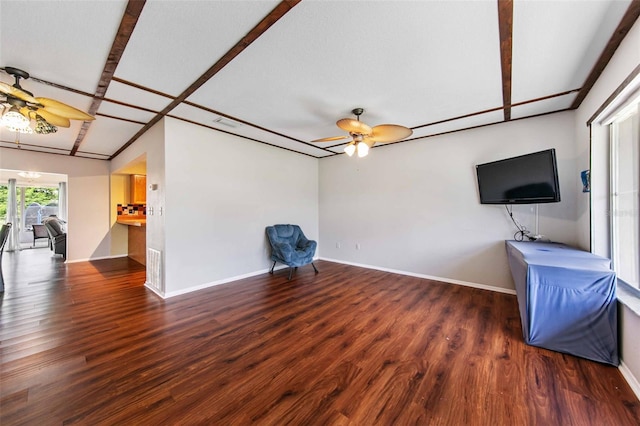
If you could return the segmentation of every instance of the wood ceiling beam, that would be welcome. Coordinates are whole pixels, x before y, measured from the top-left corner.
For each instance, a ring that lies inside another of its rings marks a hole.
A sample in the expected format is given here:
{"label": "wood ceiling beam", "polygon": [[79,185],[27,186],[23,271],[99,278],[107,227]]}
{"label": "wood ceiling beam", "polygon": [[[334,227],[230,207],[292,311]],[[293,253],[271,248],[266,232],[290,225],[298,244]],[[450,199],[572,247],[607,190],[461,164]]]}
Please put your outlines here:
{"label": "wood ceiling beam", "polygon": [[123,84],[160,96],[168,98],[173,100],[175,97],[166,93],[153,89],[147,87],[118,77],[114,76],[112,80],[117,82]]}
{"label": "wood ceiling beam", "polygon": [[439,124],[445,123],[488,113],[501,110],[510,109],[516,106],[524,105],[541,101],[558,97],[565,96],[572,93],[581,91],[579,88],[570,90],[542,97],[529,100],[492,108],[472,113],[462,115],[429,123],[412,127],[411,129],[414,130]]}
{"label": "wood ceiling beam", "polygon": [[498,0],[499,35],[500,41],[501,71],[502,69],[502,85],[504,112],[504,120],[508,122],[511,118],[511,96],[512,74],[512,43],[513,21],[513,0]]}
{"label": "wood ceiling beam", "polygon": [[242,124],[247,125],[265,132],[300,143],[317,149],[332,152],[317,145],[275,131],[258,125],[241,119],[207,107],[187,101],[185,101],[184,104],[206,111],[212,114],[217,115]]}
{"label": "wood ceiling beam", "polygon": [[278,148],[299,154],[305,155],[314,158],[320,158],[313,155],[277,145],[270,143],[257,139],[242,135],[238,135],[234,133],[221,129],[208,125],[181,117],[168,114],[167,116],[190,124],[210,129],[219,132],[231,135],[247,140]]}
{"label": "wood ceiling beam", "polygon": [[302,0],[283,0],[251,30],[216,62],[203,74],[152,119],[109,158],[112,159],[117,156],[169,113],[227,65],[270,28],[274,24],[298,4]]}
{"label": "wood ceiling beam", "polygon": [[93,98],[95,97],[93,94],[77,89],[53,82],[45,80],[32,76],[28,79],[44,85],[56,88],[67,91],[84,96]]}
{"label": "wood ceiling beam", "polygon": [[[158,113],[158,111],[114,99],[103,97],[80,90],[56,83],[30,76],[30,80],[36,81],[41,84],[67,91],[88,97],[101,102],[104,101],[134,109],[140,110],[156,114]],[[114,76],[111,81],[123,82],[134,87],[144,88],[143,89],[152,93],[160,94],[162,92],[157,92],[147,88],[119,79]],[[161,94],[172,99],[174,98],[171,95]]]}
{"label": "wood ceiling beam", "polygon": [[[204,106],[190,101],[186,100],[182,102],[186,105],[206,111],[214,115],[217,115],[257,129],[281,137],[318,149],[333,152],[321,147],[313,144],[264,127],[259,125]],[[113,80],[141,90],[174,100],[174,96],[119,78],[114,76]],[[226,132],[232,135],[243,137],[244,136],[230,132]],[[171,116],[169,113],[167,116]]]}
{"label": "wood ceiling beam", "polygon": [[122,117],[114,116],[98,112],[97,111],[96,116],[101,116],[107,118],[123,121],[135,124],[144,125],[147,123],[135,120]]}
{"label": "wood ceiling beam", "polygon": [[577,109],[581,104],[594,85],[613,56],[615,52],[621,43],[635,23],[640,15],[640,0],[632,0],[632,1],[617,27],[591,71],[576,98],[570,108]]}
{"label": "wood ceiling beam", "polygon": [[[146,0],[129,0],[116,35],[106,62],[92,102],[88,112],[91,115],[95,115],[104,97],[118,65],[144,7]],[[70,154],[74,156],[82,143],[92,122],[86,120],[82,125]]]}
{"label": "wood ceiling beam", "polygon": [[[401,143],[409,142],[417,140],[429,138],[475,129],[496,125],[503,124],[506,122],[502,120],[496,122],[481,124],[463,128],[458,128],[433,134],[422,136],[414,137],[409,139],[405,139],[400,141],[388,143],[380,145],[380,147],[385,146]],[[569,108],[562,108],[557,110],[520,117],[511,119],[510,121],[517,121],[532,118],[545,116],[572,110]],[[377,144],[374,148],[378,147]]]}

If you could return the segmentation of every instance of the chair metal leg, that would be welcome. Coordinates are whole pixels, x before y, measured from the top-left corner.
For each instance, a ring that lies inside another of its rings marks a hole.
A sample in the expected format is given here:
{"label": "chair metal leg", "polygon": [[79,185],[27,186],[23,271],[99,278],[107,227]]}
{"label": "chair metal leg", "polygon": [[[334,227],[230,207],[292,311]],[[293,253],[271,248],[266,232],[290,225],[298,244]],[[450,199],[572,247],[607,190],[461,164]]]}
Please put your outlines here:
{"label": "chair metal leg", "polygon": [[271,274],[273,274],[274,268],[276,264],[276,261],[274,261],[272,266],[269,272]]}
{"label": "chair metal leg", "polygon": [[290,267],[289,269],[289,273],[288,280],[291,280],[292,276],[292,271],[293,273],[294,268]]}
{"label": "chair metal leg", "polygon": [[5,290],[4,284],[4,280],[2,268],[2,256],[3,252],[0,248],[0,293],[4,292]]}
{"label": "chair metal leg", "polygon": [[317,268],[315,266],[313,262],[311,263],[316,274],[319,272]]}

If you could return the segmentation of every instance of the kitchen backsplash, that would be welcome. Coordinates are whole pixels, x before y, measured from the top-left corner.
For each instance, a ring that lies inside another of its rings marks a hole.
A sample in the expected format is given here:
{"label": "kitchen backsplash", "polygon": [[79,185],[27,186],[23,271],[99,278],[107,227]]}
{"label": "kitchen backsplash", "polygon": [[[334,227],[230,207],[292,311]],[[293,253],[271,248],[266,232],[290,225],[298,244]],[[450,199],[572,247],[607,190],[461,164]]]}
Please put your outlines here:
{"label": "kitchen backsplash", "polygon": [[117,204],[117,215],[142,216],[146,216],[146,204]]}

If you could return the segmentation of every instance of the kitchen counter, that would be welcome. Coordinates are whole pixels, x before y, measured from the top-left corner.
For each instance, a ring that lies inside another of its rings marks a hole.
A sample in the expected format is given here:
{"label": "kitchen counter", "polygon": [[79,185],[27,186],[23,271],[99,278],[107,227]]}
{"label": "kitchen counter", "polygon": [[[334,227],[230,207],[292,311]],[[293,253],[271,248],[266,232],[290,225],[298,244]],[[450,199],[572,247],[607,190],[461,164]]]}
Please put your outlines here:
{"label": "kitchen counter", "polygon": [[124,225],[131,226],[146,226],[146,217],[134,217],[136,216],[129,218],[118,218],[116,222],[117,223]]}
{"label": "kitchen counter", "polygon": [[133,215],[127,217],[125,214],[125,217],[119,217],[116,222],[117,223],[128,226],[128,257],[144,265],[146,264],[146,217]]}

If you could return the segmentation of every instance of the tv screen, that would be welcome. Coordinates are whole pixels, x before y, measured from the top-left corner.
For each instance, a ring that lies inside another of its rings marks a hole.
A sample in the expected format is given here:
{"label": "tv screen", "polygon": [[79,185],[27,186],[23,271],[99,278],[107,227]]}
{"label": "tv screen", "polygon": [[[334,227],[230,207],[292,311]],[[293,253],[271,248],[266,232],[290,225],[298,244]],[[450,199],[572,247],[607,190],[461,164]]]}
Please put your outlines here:
{"label": "tv screen", "polygon": [[560,198],[555,149],[547,150],[492,162],[478,165],[476,167],[480,199],[481,204],[530,204],[559,202]]}

